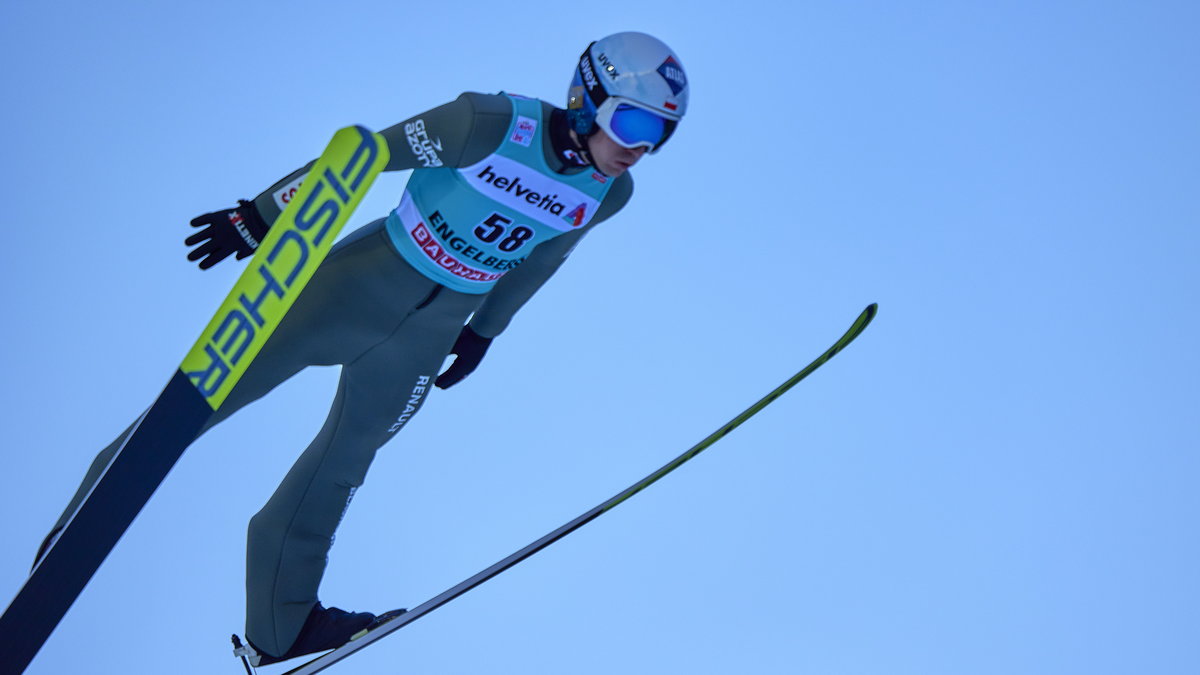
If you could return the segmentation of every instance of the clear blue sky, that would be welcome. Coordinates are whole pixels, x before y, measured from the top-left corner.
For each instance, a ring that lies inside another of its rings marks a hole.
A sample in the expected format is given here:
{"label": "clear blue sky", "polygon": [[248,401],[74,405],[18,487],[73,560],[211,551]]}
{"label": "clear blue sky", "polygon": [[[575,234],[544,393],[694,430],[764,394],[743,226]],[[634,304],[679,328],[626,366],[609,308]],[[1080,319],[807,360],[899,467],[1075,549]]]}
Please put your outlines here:
{"label": "clear blue sky", "polygon": [[[0,7],[3,232],[3,426],[0,595],[16,593],[36,548],[95,454],[154,398],[241,270],[235,263],[202,274],[184,259],[188,219],[252,195],[316,155],[334,130],[354,122],[378,129],[468,91],[512,91],[562,102],[575,58],[590,40],[621,29],[653,32],[679,52],[693,86],[691,111],[671,144],[636,168],[637,194],[626,212],[598,230],[495,344],[483,367],[460,387],[439,394],[379,457],[340,531],[321,595],[331,605],[373,611],[417,604],[605,499],[675,456],[818,355],[870,301],[881,314],[859,342],[733,435],[664,481],[531,560],[338,667],[335,673],[750,673],[1002,675],[1195,672],[1200,613],[1197,305],[1200,250],[1200,6],[1193,2],[449,3],[5,2]],[[337,373],[310,370],[201,440],[185,456],[42,651],[29,672],[238,673],[226,636],[242,628],[244,527],[324,419]],[[351,226],[380,216],[397,201],[405,176],[382,178]]]}

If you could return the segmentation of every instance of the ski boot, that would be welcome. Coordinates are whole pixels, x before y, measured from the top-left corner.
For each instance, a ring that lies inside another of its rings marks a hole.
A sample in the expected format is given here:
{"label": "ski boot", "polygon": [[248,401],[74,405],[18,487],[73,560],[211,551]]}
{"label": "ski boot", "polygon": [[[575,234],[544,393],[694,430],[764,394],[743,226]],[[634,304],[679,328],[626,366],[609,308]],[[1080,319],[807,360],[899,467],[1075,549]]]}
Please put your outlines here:
{"label": "ski boot", "polygon": [[[235,649],[235,654],[244,658],[250,666],[257,667],[273,664],[306,655],[334,649],[365,634],[374,627],[403,613],[405,609],[394,610],[378,615],[367,612],[348,612],[334,607],[324,608],[319,601],[311,611],[296,640],[288,651],[279,656],[270,655],[257,647],[247,638],[248,648],[242,647]],[[240,645],[235,635],[235,648]]]}

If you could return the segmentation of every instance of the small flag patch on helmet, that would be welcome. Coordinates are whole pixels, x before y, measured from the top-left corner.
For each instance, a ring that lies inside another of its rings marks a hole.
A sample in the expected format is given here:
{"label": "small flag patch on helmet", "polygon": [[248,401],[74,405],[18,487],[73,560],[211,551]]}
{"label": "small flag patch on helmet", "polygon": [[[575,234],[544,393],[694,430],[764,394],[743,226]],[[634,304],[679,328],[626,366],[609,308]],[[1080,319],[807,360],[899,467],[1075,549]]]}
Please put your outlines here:
{"label": "small flag patch on helmet", "polygon": [[673,56],[668,56],[666,60],[657,68],[657,72],[665,79],[675,95],[678,95],[687,85],[686,77],[683,70]]}

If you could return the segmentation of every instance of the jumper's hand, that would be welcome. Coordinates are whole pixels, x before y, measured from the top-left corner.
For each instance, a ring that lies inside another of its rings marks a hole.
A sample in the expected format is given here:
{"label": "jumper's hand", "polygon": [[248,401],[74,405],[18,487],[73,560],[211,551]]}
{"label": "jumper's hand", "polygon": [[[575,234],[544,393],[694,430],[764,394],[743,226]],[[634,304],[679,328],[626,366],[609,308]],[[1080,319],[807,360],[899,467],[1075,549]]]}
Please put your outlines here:
{"label": "jumper's hand", "polygon": [[185,239],[185,245],[195,247],[187,256],[189,261],[199,261],[199,268],[208,269],[235,252],[238,260],[252,255],[266,234],[269,227],[262,218],[253,202],[240,199],[238,207],[201,215],[191,221],[191,227],[204,228]]}
{"label": "jumper's hand", "polygon": [[450,353],[457,356],[449,368],[436,379],[435,384],[438,388],[447,389],[460,381],[476,369],[485,354],[493,339],[483,337],[474,332],[469,326],[464,326]]}

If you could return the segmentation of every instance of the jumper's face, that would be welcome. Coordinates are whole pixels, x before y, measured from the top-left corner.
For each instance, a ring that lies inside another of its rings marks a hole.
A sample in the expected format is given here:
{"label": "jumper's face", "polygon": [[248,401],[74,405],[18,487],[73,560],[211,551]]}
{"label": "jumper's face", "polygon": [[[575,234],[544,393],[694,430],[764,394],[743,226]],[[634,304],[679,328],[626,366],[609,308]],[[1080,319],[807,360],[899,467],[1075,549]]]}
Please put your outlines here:
{"label": "jumper's face", "polygon": [[588,150],[595,165],[602,173],[611,177],[619,176],[639,161],[642,156],[647,152],[647,148],[643,146],[635,149],[625,148],[613,141],[603,129],[599,129],[587,139]]}

